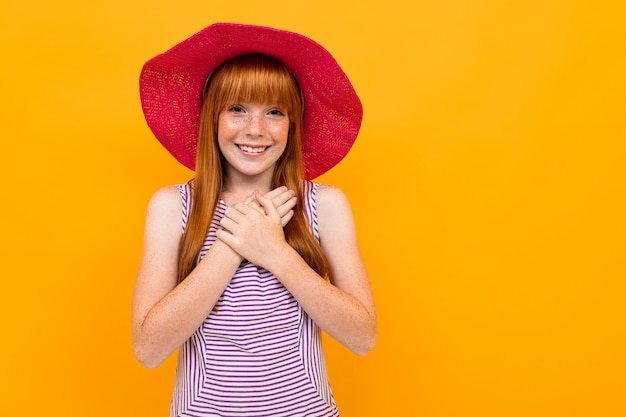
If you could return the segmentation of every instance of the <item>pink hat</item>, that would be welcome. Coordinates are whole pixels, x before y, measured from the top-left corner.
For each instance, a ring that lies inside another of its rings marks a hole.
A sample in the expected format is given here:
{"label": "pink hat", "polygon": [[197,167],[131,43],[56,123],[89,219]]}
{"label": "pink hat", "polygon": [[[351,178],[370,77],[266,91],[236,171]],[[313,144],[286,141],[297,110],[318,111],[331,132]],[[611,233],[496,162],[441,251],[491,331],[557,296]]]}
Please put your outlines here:
{"label": "pink hat", "polygon": [[216,67],[227,60],[237,56],[255,53],[266,55],[281,61],[296,77],[304,97],[303,150],[306,179],[312,179],[326,172],[342,160],[351,148],[358,134],[362,118],[362,105],[348,78],[330,53],[315,41],[296,33],[260,26],[226,23],[214,23],[165,52],[151,59],[145,63],[140,76],[140,96],[146,121],[158,140],[180,163],[193,170],[195,166],[198,133],[203,90],[207,79]]}

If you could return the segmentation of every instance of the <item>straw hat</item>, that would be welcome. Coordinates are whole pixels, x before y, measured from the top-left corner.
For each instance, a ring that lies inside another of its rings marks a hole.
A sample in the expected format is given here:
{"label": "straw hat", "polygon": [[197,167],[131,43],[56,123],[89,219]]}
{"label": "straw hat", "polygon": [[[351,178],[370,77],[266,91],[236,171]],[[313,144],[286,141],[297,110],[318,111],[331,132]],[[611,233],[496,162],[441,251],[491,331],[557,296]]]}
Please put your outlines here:
{"label": "straw hat", "polygon": [[217,23],[209,26],[163,53],[154,57],[144,64],[140,77],[140,97],[146,121],[156,137],[167,150],[183,165],[194,171],[203,91],[207,79],[216,67],[227,60],[237,56],[256,53],[272,57],[282,62],[296,77],[304,97],[304,109],[302,138],[305,173],[306,179],[312,179],[326,172],[342,160],[351,148],[358,134],[362,118],[362,105],[348,78],[331,54],[316,42],[297,33],[261,26],[227,23]]}

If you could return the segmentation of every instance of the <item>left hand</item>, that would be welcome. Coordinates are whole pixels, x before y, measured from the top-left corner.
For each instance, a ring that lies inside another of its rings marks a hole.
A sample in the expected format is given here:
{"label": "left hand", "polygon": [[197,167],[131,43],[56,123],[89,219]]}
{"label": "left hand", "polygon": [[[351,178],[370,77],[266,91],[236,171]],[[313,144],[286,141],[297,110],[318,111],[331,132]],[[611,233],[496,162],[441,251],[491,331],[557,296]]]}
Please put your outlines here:
{"label": "left hand", "polygon": [[226,209],[225,214],[220,223],[224,230],[217,230],[217,237],[246,259],[255,264],[266,268],[271,261],[279,256],[288,245],[285,239],[281,217],[272,201],[256,191],[253,196],[260,208],[253,207],[250,203],[238,203]]}

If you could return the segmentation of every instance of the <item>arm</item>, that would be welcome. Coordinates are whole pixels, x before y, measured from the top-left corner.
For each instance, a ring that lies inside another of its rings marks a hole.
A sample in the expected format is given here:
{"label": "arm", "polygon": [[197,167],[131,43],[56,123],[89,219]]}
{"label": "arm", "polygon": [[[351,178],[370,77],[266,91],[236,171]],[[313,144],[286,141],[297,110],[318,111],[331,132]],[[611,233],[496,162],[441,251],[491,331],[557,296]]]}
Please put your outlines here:
{"label": "arm", "polygon": [[310,268],[294,249],[286,243],[282,229],[278,225],[278,217],[267,200],[257,194],[257,199],[264,208],[266,215],[238,205],[228,210],[222,224],[226,230],[218,233],[218,237],[250,261],[271,271],[295,297],[310,317],[329,335],[357,354],[364,355],[373,348],[377,337],[377,319],[368,275],[358,248],[354,223],[349,204],[343,193],[334,187],[320,186],[317,196],[317,208],[321,245],[331,265],[331,282],[326,281]]}
{"label": "arm", "polygon": [[241,257],[221,242],[216,242],[195,269],[181,284],[177,285],[178,246],[181,238],[181,221],[182,205],[179,192],[173,186],[157,191],[149,203],[146,222],[143,253],[133,295],[132,320],[133,346],[136,357],[146,367],[153,368],[157,366],[179,347],[200,325],[209,314],[241,261]]}
{"label": "arm", "polygon": [[[347,197],[336,187],[322,185],[318,190],[317,201],[317,208],[320,238],[322,248],[331,266],[331,282],[338,290],[339,307],[332,314],[326,314],[325,318],[329,323],[325,331],[336,339],[349,347],[348,342],[360,347],[353,349],[356,353],[365,354],[373,348],[377,339],[377,319],[369,276],[359,249],[353,216]],[[335,336],[334,333],[339,333],[343,336]]]}
{"label": "arm", "polygon": [[[231,279],[242,259],[236,252],[219,240],[214,243],[205,256],[188,277],[177,285],[178,250],[181,234],[182,203],[178,190],[174,187],[168,187],[156,192],[149,203],[145,229],[144,248],[133,296],[132,319],[133,345],[135,355],[142,364],[150,368],[156,367],[189,338],[209,314]],[[292,192],[281,186],[267,194],[281,215],[281,225],[286,224],[293,215],[292,209],[296,202]]]}

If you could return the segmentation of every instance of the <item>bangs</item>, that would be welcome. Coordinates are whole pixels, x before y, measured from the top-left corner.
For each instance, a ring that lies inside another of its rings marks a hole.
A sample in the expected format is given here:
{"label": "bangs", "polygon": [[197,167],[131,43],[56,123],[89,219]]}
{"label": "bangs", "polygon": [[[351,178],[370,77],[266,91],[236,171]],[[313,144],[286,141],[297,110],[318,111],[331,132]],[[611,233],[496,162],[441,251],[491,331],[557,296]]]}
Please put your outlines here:
{"label": "bangs", "polygon": [[284,108],[292,116],[301,106],[301,98],[299,89],[295,78],[282,63],[269,57],[261,55],[246,55],[228,61],[221,65],[214,73],[207,93],[209,98],[213,92],[217,107],[220,111],[230,104],[245,102],[262,104],[271,103]]}

